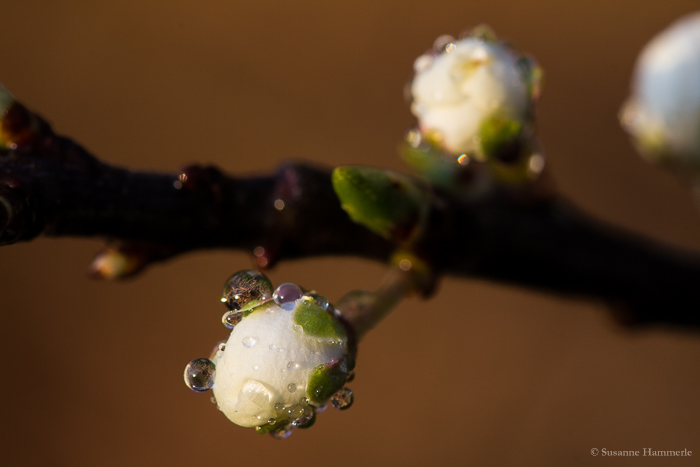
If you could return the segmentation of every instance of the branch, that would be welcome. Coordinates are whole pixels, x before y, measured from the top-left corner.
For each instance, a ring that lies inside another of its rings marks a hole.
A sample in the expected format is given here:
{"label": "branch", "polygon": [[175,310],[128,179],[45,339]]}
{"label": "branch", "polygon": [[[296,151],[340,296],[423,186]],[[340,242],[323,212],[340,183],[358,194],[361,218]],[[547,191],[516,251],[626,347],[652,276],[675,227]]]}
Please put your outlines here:
{"label": "branch", "polygon": [[[131,171],[102,163],[72,140],[55,135],[47,123],[14,100],[2,120],[0,136],[6,147],[0,153],[0,245],[32,240],[39,235],[105,237],[116,243],[97,257],[93,274],[110,277],[136,273],[151,263],[197,249],[229,248],[253,251],[260,267],[269,267],[281,260],[327,255],[352,255],[385,262],[397,246],[352,222],[341,208],[331,185],[329,169],[302,164],[285,164],[276,174],[256,177],[229,177],[214,167],[191,166],[174,175]],[[426,233],[416,246],[416,253],[435,268],[438,274],[483,278],[558,294],[597,300],[613,305],[620,322],[628,325],[663,324],[700,328],[700,255],[671,248],[597,222],[556,196],[512,196],[497,192],[469,203],[434,190]]]}

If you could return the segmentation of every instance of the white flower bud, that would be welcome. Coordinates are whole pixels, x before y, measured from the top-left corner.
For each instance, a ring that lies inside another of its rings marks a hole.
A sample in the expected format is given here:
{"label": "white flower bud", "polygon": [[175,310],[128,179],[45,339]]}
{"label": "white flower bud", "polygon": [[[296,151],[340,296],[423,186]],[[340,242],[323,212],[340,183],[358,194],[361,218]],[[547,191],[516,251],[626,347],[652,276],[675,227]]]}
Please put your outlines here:
{"label": "white flower bud", "polygon": [[337,409],[347,408],[352,402],[352,393],[344,385],[352,373],[354,366],[354,346],[349,343],[347,330],[326,299],[311,292],[304,293],[300,287],[290,283],[282,284],[273,293],[268,278],[255,271],[242,271],[235,274],[227,281],[222,300],[231,311],[224,315],[223,322],[228,328],[233,327],[229,339],[217,349],[210,361],[206,359],[196,359],[185,369],[185,383],[199,393],[212,389],[217,406],[232,422],[245,427],[256,427],[260,433],[270,432],[277,437],[286,437],[293,427],[305,428],[314,423],[316,410],[330,400]]}
{"label": "white flower bud", "polygon": [[[213,392],[220,410],[233,422],[242,426],[250,427],[268,424],[270,419],[285,418],[291,420],[296,417],[288,413],[289,408],[310,402],[321,404],[341,387],[318,388],[312,380],[316,368],[339,363],[347,353],[347,337],[341,324],[331,315],[307,297],[297,300],[292,310],[282,308],[273,301],[258,307],[234,327],[223,351],[219,351],[212,360],[216,366]],[[302,323],[306,320],[324,320],[321,326],[310,324],[305,327]],[[310,327],[323,330],[321,332],[309,332]]]}
{"label": "white flower bud", "polygon": [[464,153],[485,156],[480,136],[485,126],[495,122],[507,122],[508,128],[516,128],[518,133],[531,120],[533,96],[532,70],[530,62],[524,63],[507,45],[477,37],[468,37],[447,45],[439,55],[430,54],[419,57],[414,66],[416,73],[411,89],[413,100],[411,110],[418,119],[422,136],[452,154]]}
{"label": "white flower bud", "polygon": [[700,169],[700,11],[681,19],[659,34],[644,48],[637,61],[632,88],[632,96],[624,105],[621,114],[621,124],[632,136],[641,153],[655,161],[682,168]]}

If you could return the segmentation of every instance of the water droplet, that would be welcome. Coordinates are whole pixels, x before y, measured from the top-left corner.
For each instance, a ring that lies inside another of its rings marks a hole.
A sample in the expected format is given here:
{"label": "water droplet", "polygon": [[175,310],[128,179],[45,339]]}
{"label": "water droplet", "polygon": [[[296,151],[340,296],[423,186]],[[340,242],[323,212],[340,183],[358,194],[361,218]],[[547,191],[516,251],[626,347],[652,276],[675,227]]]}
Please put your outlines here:
{"label": "water droplet", "polygon": [[342,410],[348,409],[353,403],[354,399],[353,392],[349,388],[345,387],[338,391],[331,397],[330,402],[335,409]]}
{"label": "water droplet", "polygon": [[295,284],[291,283],[283,283],[275,289],[272,296],[274,300],[277,304],[281,306],[285,304],[293,304],[304,295],[300,287]]}
{"label": "water droplet", "polygon": [[329,309],[328,308],[330,304],[327,298],[323,296],[317,296],[315,299],[316,303],[320,306],[325,309]]}
{"label": "water droplet", "polygon": [[297,388],[296,385],[297,384],[291,383],[287,385],[287,390],[291,393],[295,392]]}
{"label": "water droplet", "polygon": [[209,390],[214,386],[215,366],[213,362],[208,359],[201,358],[191,361],[186,367],[184,373],[184,379],[187,386],[194,391],[199,392],[203,392]]}
{"label": "water droplet", "polygon": [[257,365],[253,365],[252,368],[254,371],[258,371],[259,370],[259,366]]}
{"label": "water droplet", "polygon": [[434,42],[433,46],[434,50],[440,53],[445,52],[447,48],[450,44],[454,45],[455,40],[453,36],[449,35],[440,35]]}
{"label": "water droplet", "polygon": [[284,404],[282,403],[279,403],[275,404],[275,410],[278,411],[282,411],[284,408]]}
{"label": "water droplet", "polygon": [[344,373],[348,373],[355,369],[356,363],[355,359],[352,355],[348,354],[341,360],[340,365],[340,370]]}
{"label": "water droplet", "polygon": [[302,429],[310,428],[315,423],[316,419],[316,414],[313,408],[307,406],[302,415],[296,418],[292,421],[292,425],[297,428],[304,428]]}
{"label": "water droplet", "polygon": [[299,332],[303,331],[303,327],[301,325],[295,324],[293,327],[294,330],[298,332]]}
{"label": "water droplet", "polygon": [[453,52],[456,48],[456,44],[453,42],[449,42],[445,47],[444,51],[445,53],[449,53]]}
{"label": "water droplet", "polygon": [[229,311],[222,316],[222,322],[226,328],[231,329],[240,322],[243,317],[243,313],[239,311]]}
{"label": "water droplet", "polygon": [[222,295],[222,300],[230,310],[240,310],[246,308],[247,305],[251,306],[259,303],[264,300],[269,299],[272,295],[273,288],[269,279],[263,274],[254,270],[244,270],[236,273],[229,277],[225,283]]}
{"label": "water droplet", "polygon": [[225,342],[227,341],[220,341],[212,350],[208,359],[213,361],[218,353],[225,350]]}
{"label": "water droplet", "polygon": [[281,199],[276,199],[274,202],[274,207],[278,210],[280,211],[284,209],[285,205],[284,201]]}
{"label": "water droplet", "polygon": [[273,425],[276,423],[276,419],[274,418],[269,418],[268,420],[268,424]]}
{"label": "water droplet", "polygon": [[290,361],[287,365],[287,369],[291,370],[295,370],[300,368],[301,365],[297,362]]}
{"label": "water droplet", "polygon": [[292,429],[291,425],[286,425],[284,426],[279,428],[271,431],[269,432],[272,437],[276,439],[285,439],[291,435],[292,431]]}
{"label": "water droplet", "polygon": [[247,336],[242,339],[242,344],[247,348],[251,348],[256,345],[257,342],[255,338],[248,336]]}
{"label": "water droplet", "polygon": [[299,418],[299,417],[303,416],[305,412],[305,408],[301,405],[296,404],[290,407],[287,411],[287,412],[291,417],[293,419]]}
{"label": "water droplet", "polygon": [[324,412],[327,408],[327,404],[324,404],[322,405],[316,409],[316,413],[320,413]]}

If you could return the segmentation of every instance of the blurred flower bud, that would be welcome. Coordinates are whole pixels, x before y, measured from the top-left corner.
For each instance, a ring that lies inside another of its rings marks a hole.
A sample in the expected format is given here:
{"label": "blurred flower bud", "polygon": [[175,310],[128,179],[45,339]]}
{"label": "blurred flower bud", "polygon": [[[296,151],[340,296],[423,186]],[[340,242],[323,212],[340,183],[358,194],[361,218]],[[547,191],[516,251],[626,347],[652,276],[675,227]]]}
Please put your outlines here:
{"label": "blurred flower bud", "polygon": [[271,433],[274,437],[283,438],[289,435],[293,427],[306,428],[314,424],[316,415],[328,402],[342,410],[352,404],[352,392],[343,386],[354,370],[354,346],[349,342],[348,333],[329,301],[313,292],[304,292],[297,284],[284,283],[272,292],[268,278],[255,271],[241,271],[227,280],[223,297],[229,311],[223,317],[224,325],[232,329],[229,339],[217,348],[210,359],[194,359],[185,370],[185,382],[193,390],[200,392],[212,389],[218,407],[232,422],[245,427],[255,427],[259,433]]}
{"label": "blurred flower bud", "polygon": [[505,44],[497,41],[491,32],[485,34],[483,28],[472,35],[459,40],[446,39],[444,35],[436,41],[436,50],[419,57],[414,64],[416,74],[411,86],[412,102],[411,110],[418,119],[422,139],[454,155],[464,154],[479,159],[492,158],[511,160],[517,157],[521,151],[523,138],[529,136],[534,110],[534,103],[539,94],[539,80],[541,73],[532,60],[520,57]]}
{"label": "blurred flower bud", "polygon": [[700,171],[700,11],[681,19],[659,34],[644,48],[637,61],[630,99],[625,103],[621,112],[621,124],[632,136],[640,152],[651,160],[678,169]]}

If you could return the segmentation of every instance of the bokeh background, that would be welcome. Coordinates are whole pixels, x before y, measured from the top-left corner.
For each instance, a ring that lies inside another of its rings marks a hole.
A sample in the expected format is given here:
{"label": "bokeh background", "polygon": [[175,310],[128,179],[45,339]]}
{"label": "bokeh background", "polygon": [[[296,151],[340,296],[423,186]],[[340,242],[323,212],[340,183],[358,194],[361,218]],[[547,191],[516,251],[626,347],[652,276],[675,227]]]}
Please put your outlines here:
{"label": "bokeh background", "polygon": [[[183,368],[192,358],[206,356],[215,342],[225,337],[218,298],[226,276],[252,264],[246,252],[216,251],[190,254],[153,268],[134,281],[107,283],[86,279],[85,270],[101,243],[95,239],[43,239],[0,249],[0,350],[5,357],[0,388],[0,465],[37,466],[332,465],[336,466],[511,465],[700,465],[700,336],[666,329],[630,333],[613,326],[603,306],[475,280],[444,279],[434,300],[407,300],[361,344],[356,381],[352,382],[356,403],[348,412],[325,411],[312,429],[279,441],[230,424],[206,396],[190,392],[181,381]],[[562,193],[597,217],[669,243],[700,250],[700,215],[687,190],[673,178],[639,159],[618,124],[617,113],[627,94],[635,56],[648,39],[679,16],[700,7],[696,0],[578,2],[538,1],[201,1],[1,1],[0,6],[0,81],[19,98],[106,161],[143,170],[173,171],[190,162],[209,162],[237,174],[268,172],[289,158],[330,164],[369,164],[404,170],[395,146],[414,121],[402,96],[415,59],[439,36],[487,23],[521,50],[535,55],[547,73],[538,122],[552,175]],[[283,263],[269,274],[275,283],[294,280],[336,299],[350,289],[375,287],[384,267],[352,258],[326,258]],[[681,459],[591,457],[590,449],[637,450],[693,450],[694,457]]]}

